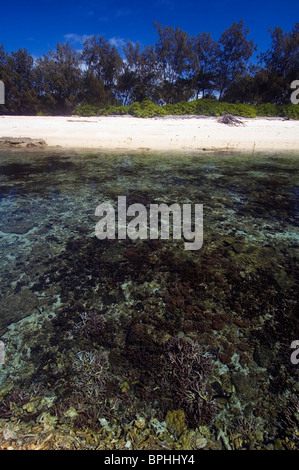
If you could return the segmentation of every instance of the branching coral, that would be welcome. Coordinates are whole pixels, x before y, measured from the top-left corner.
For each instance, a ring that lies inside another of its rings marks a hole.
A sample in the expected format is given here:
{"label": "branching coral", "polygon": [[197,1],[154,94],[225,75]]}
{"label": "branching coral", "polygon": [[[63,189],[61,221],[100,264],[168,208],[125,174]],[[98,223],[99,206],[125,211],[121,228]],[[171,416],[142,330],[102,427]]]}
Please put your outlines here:
{"label": "branching coral", "polygon": [[80,313],[80,321],[75,324],[75,328],[85,337],[90,338],[96,338],[100,336],[103,332],[105,326],[105,322],[103,318],[97,312],[93,311],[91,312],[86,312]]}
{"label": "branching coral", "polygon": [[15,386],[1,404],[0,411],[0,416],[1,418],[10,419],[13,414],[12,407],[13,403],[16,407],[21,408],[27,403],[28,403],[30,399],[30,395],[25,391],[17,386]]}
{"label": "branching coral", "polygon": [[195,426],[206,423],[211,421],[215,415],[216,411],[216,407],[211,398],[208,382],[209,375],[212,369],[212,365],[211,356],[202,354],[199,344],[190,339],[174,337],[169,340],[165,346],[165,354],[163,359],[166,377],[173,388],[174,395],[173,397],[175,406],[183,408],[191,425]]}
{"label": "branching coral", "polygon": [[76,369],[77,380],[76,383],[77,388],[81,395],[98,398],[104,396],[106,389],[106,384],[108,377],[108,360],[107,356],[104,352],[98,351],[96,352],[84,351],[78,353],[74,365]]}

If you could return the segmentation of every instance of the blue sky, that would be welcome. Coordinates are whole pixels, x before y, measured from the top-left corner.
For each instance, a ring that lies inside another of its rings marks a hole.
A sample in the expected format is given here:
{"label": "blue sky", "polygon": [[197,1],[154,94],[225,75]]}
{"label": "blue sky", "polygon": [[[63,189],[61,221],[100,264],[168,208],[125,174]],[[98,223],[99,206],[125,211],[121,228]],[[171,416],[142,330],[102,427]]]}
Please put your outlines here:
{"label": "blue sky", "polygon": [[115,0],[44,0],[40,1],[24,0],[7,0],[0,5],[1,16],[0,31],[0,41],[8,52],[16,50],[20,47],[25,48],[34,56],[38,57],[56,47],[56,43],[68,41],[76,49],[81,49],[83,41],[86,37],[93,35],[100,35],[118,47],[128,40],[146,45],[154,44],[158,38],[153,23],[154,21],[166,25],[180,28],[190,35],[196,35],[202,31],[210,32],[215,40],[219,38],[222,32],[234,22],[243,19],[245,24],[250,30],[250,38],[254,39],[260,51],[266,50],[270,43],[269,29],[279,25],[286,31],[290,31],[299,18],[299,2],[295,0],[287,4],[279,0],[253,0],[249,1],[239,0],[213,0],[207,1],[197,0],[149,0],[145,1],[129,0],[125,1]]}

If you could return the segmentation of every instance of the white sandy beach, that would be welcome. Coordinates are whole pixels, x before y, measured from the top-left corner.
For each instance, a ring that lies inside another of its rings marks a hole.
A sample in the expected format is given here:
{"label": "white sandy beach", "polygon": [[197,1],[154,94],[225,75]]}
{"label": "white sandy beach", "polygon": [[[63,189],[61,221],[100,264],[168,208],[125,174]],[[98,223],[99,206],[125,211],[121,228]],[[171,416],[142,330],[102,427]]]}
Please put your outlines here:
{"label": "white sandy beach", "polygon": [[0,116],[0,137],[44,139],[49,147],[97,149],[135,150],[218,150],[253,151],[299,151],[299,121],[268,118],[241,119],[244,125],[235,127],[217,122],[217,118],[209,117],[190,116],[182,117],[174,116],[159,118],[143,119],[127,116],[89,117],[54,117]]}

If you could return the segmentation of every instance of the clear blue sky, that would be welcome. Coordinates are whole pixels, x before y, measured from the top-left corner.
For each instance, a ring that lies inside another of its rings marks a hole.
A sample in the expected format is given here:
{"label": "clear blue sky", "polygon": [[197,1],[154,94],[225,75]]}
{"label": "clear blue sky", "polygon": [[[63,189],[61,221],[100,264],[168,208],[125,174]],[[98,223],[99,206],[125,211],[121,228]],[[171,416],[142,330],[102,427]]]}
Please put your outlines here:
{"label": "clear blue sky", "polygon": [[266,50],[270,43],[269,29],[279,25],[284,31],[289,31],[299,19],[299,4],[298,0],[286,3],[280,0],[211,0],[207,1],[197,0],[129,0],[125,1],[115,0],[41,0],[37,1],[29,0],[6,0],[0,3],[1,20],[0,25],[0,41],[8,52],[16,50],[20,47],[25,48],[36,57],[48,52],[51,48],[55,49],[57,42],[68,42],[76,49],[81,49],[84,38],[93,35],[100,35],[118,47],[128,40],[139,42],[143,45],[154,44],[157,39],[153,21],[166,25],[180,28],[190,35],[196,35],[202,31],[210,32],[215,40],[219,38],[222,32],[233,23],[243,19],[245,24],[250,30],[250,38],[254,39],[260,51]]}

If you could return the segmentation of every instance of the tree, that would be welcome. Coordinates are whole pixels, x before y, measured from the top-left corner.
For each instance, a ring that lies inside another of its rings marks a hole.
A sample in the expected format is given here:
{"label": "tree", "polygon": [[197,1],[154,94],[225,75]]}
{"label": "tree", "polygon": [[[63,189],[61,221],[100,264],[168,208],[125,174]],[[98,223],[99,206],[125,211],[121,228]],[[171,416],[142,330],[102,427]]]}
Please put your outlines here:
{"label": "tree", "polygon": [[0,79],[3,79],[4,74],[6,65],[7,65],[7,59],[8,55],[5,51],[3,44],[0,44]]}
{"label": "tree", "polygon": [[238,77],[242,76],[247,72],[249,61],[256,47],[252,40],[248,41],[247,38],[249,31],[244,25],[243,19],[237,23],[233,23],[221,36],[218,42],[219,46],[217,56],[216,77],[216,88],[219,93],[219,101],[223,98],[224,93],[230,84]]}
{"label": "tree", "polygon": [[204,32],[195,37],[191,37],[189,40],[189,48],[191,52],[192,85],[195,92],[196,100],[201,92],[201,98],[210,97],[215,87],[215,69],[217,57],[219,51],[219,47],[216,41],[214,41],[209,33]]}
{"label": "tree", "polygon": [[36,71],[38,92],[42,108],[46,111],[56,114],[69,114],[77,103],[82,83],[82,72],[80,59],[80,55],[68,44],[61,44],[57,43],[56,51],[50,50],[49,54],[38,60]]}
{"label": "tree", "polygon": [[270,30],[272,41],[271,47],[265,52],[260,54],[260,62],[265,68],[264,74],[269,76],[271,90],[271,103],[284,103],[289,102],[290,96],[290,85],[292,81],[298,79],[299,63],[299,23],[296,23],[292,30],[289,32],[284,33],[280,27],[276,27],[274,30]]}
{"label": "tree", "polygon": [[[187,33],[181,30],[177,27],[176,29],[168,26],[163,27],[159,23],[154,23],[158,33],[159,38],[155,46],[155,52],[157,56],[159,70],[159,74],[161,77],[160,93],[162,101],[173,103],[186,99],[186,86],[190,84],[189,78],[191,57]],[[175,86],[176,82],[180,84],[180,86]],[[173,94],[171,93],[171,89],[173,89]]]}
{"label": "tree", "polygon": [[114,96],[108,88],[104,84],[103,80],[99,79],[96,75],[89,71],[83,71],[81,81],[80,91],[78,95],[78,104],[91,104],[98,107],[104,107],[110,104],[114,100]]}
{"label": "tree", "polygon": [[113,91],[116,86],[118,77],[123,67],[123,62],[115,46],[113,46],[101,36],[93,36],[85,41],[82,56],[87,68],[88,74],[94,74],[98,79],[103,81],[105,88]]}
{"label": "tree", "polygon": [[149,98],[154,101],[158,100],[157,93],[157,86],[159,82],[159,74],[157,56],[153,46],[146,46],[141,52],[141,47],[139,43],[132,44],[129,40],[123,48],[125,56],[123,71],[118,80],[118,91],[122,96],[122,100],[124,104],[137,101],[142,102],[144,99]]}
{"label": "tree", "polygon": [[[0,80],[3,81],[6,91],[7,91],[8,82],[7,69],[6,70],[7,64],[7,59],[8,55],[5,50],[3,44],[0,44]],[[0,107],[0,114],[5,114],[8,112],[7,107],[7,103],[6,105],[1,104]]]}
{"label": "tree", "polygon": [[20,49],[9,54],[0,44],[0,78],[5,84],[5,105],[1,105],[0,112],[10,114],[35,114],[39,110],[52,114],[70,114],[77,104],[90,104],[96,107],[104,107],[111,104],[130,104],[134,102],[142,102],[147,98],[157,104],[162,105],[168,103],[173,104],[195,98],[215,98],[215,92],[221,101],[259,104],[266,103],[281,104],[289,102],[291,93],[290,84],[298,79],[299,61],[299,22],[290,31],[285,33],[280,27],[270,30],[272,42],[268,50],[260,54],[260,62],[258,66],[251,66],[250,60],[256,47],[253,41],[248,39],[249,31],[242,20],[232,24],[216,41],[206,31],[191,37],[181,29],[154,23],[159,37],[155,44],[142,48],[138,43],[128,42],[123,48],[125,59],[121,57],[116,48],[101,36],[94,36],[84,41],[84,50],[80,54],[68,44],[57,44],[56,50],[50,50],[48,54],[35,61],[26,49]]}
{"label": "tree", "polygon": [[34,61],[32,57],[26,49],[19,49],[9,55],[5,52],[3,46],[0,49],[0,69],[2,69],[1,75],[5,85],[5,105],[2,111],[11,114],[17,114],[21,115],[36,114],[38,107],[38,98],[35,89],[35,84]]}
{"label": "tree", "polygon": [[122,104],[126,106],[135,101],[139,101],[135,97],[139,95],[138,90],[140,83],[140,79],[137,73],[131,69],[126,65],[123,70],[122,74],[119,76],[117,86],[116,95],[118,99]]}

